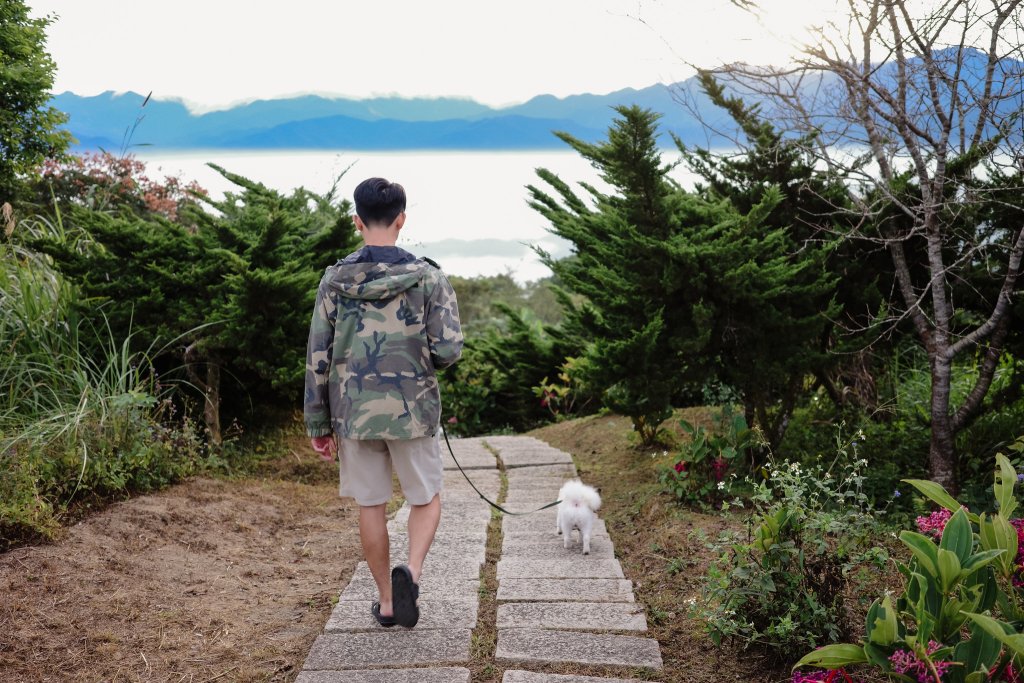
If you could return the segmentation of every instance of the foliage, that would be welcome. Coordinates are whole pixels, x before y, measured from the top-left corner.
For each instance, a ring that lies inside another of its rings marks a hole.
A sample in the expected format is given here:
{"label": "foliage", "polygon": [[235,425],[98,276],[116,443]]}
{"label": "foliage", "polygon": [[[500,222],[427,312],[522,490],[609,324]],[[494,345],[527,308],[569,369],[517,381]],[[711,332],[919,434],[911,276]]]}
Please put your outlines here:
{"label": "foliage", "polygon": [[[878,365],[877,386],[878,406],[869,411],[854,405],[838,408],[830,401],[823,386],[811,395],[806,405],[797,409],[778,452],[781,457],[811,465],[833,446],[833,435],[828,426],[841,423],[848,432],[861,434],[857,445],[859,456],[870,462],[865,474],[864,490],[875,505],[890,505],[889,510],[909,511],[912,497],[904,496],[892,500],[896,491],[907,492],[898,481],[904,477],[923,478],[927,476],[926,454],[929,446],[928,406],[930,390],[930,372],[925,354],[905,341],[892,348]],[[970,507],[987,499],[987,472],[993,457],[1019,434],[1024,423],[1024,401],[1017,399],[981,415],[958,435],[957,447],[961,453],[958,480],[963,482],[960,499]],[[1008,396],[1019,383],[1020,361],[1008,356],[994,375],[992,394]],[[978,367],[973,359],[954,362],[952,393],[956,398],[970,391]]]}
{"label": "foliage", "polygon": [[[726,110],[742,132],[739,152],[718,153],[705,149],[689,149],[676,137],[685,164],[702,178],[694,190],[711,202],[726,201],[742,215],[751,212],[775,190],[779,195],[758,224],[750,226],[746,238],[778,241],[772,252],[785,258],[772,266],[779,269],[777,281],[785,282],[785,291],[768,298],[755,289],[737,288],[739,295],[720,308],[720,321],[716,321],[717,380],[738,390],[748,418],[755,420],[771,449],[778,447],[792,412],[805,391],[805,376],[826,377],[841,357],[827,353],[834,344],[832,322],[849,312],[878,308],[878,299],[871,279],[877,277],[876,260],[865,249],[858,253],[835,244],[834,235],[847,229],[842,224],[845,215],[838,210],[846,204],[845,189],[833,177],[816,168],[804,150],[807,141],[787,138],[769,121],[764,120],[755,108],[728,94],[708,72],[698,74],[703,91],[715,105]],[[726,275],[741,278],[742,264]]]}
{"label": "foliage", "polygon": [[[464,435],[487,433],[507,428],[519,431],[531,429],[549,420],[550,411],[544,398],[535,396],[535,388],[564,367],[566,360],[579,352],[578,343],[555,328],[528,321],[524,315],[505,306],[498,305],[504,316],[504,333],[495,326],[467,341],[461,361],[442,374],[442,392],[452,432]],[[572,408],[579,411],[589,403],[582,385],[577,383],[581,393],[574,401]]]}
{"label": "foliage", "polygon": [[[1011,518],[1018,506],[1015,491],[1019,476],[1005,456],[998,454],[992,490],[997,512],[976,514],[966,509],[939,484],[926,480],[905,481],[948,513],[918,520],[922,533],[905,530],[898,536],[911,553],[910,563],[896,563],[905,580],[904,590],[895,601],[888,595],[874,602],[868,613],[864,641],[858,645],[832,645],[807,654],[795,666],[817,666],[830,669],[853,664],[867,664],[901,680],[916,680],[952,683],[1016,680],[1013,669],[1019,669],[1019,657],[1024,656],[1024,642],[1016,630],[1024,618],[1019,530],[1024,524]],[[989,615],[996,609],[1005,621],[1000,621]]]}
{"label": "foliage", "polygon": [[63,207],[74,204],[101,211],[107,209],[128,210],[138,215],[159,215],[173,222],[181,222],[184,206],[197,204],[197,197],[205,197],[208,193],[194,181],[186,183],[179,177],[169,176],[159,181],[150,178],[146,173],[145,163],[131,156],[116,156],[110,152],[102,151],[69,156],[62,159],[48,159],[43,165],[41,175],[33,184],[39,205],[44,206],[53,201]]}
{"label": "foliage", "polygon": [[840,452],[829,467],[804,468],[798,463],[768,461],[754,490],[753,537],[746,542],[735,542],[710,570],[701,600],[692,610],[717,645],[728,639],[747,647],[758,646],[774,658],[785,659],[793,648],[807,648],[835,641],[845,634],[843,591],[854,568],[883,564],[886,554],[873,544],[878,528],[873,511],[862,491],[864,460],[849,461],[848,454]]}
{"label": "foliage", "polygon": [[501,275],[469,277],[448,276],[458,296],[460,319],[465,335],[473,337],[493,327],[504,329],[505,321],[501,305],[521,312],[525,311],[545,325],[558,325],[563,318],[562,307],[552,290],[557,284],[557,278],[550,277],[521,285],[515,281],[509,272]]}
{"label": "foliage", "polygon": [[643,442],[652,443],[674,400],[726,372],[730,349],[768,348],[780,359],[794,355],[783,334],[778,324],[820,329],[820,309],[796,311],[793,301],[819,301],[827,281],[816,258],[797,259],[786,231],[763,225],[782,197],[778,187],[768,187],[758,201],[742,212],[728,202],[687,193],[667,177],[672,166],[664,164],[656,144],[656,114],[634,107],[621,107],[604,143],[590,144],[561,133],[560,137],[592,163],[615,192],[607,194],[583,184],[591,200],[590,206],[556,175],[542,169],[537,174],[556,191],[557,198],[531,186],[532,205],[552,223],[551,231],[573,243],[575,255],[562,261],[540,254],[567,289],[585,300],[579,306],[567,306],[566,329],[578,338],[587,340],[588,382],[602,393],[603,405],[630,417]]}
{"label": "foliage", "polygon": [[564,419],[570,415],[583,413],[594,398],[584,378],[586,374],[585,359],[570,357],[561,366],[555,381],[549,380],[547,376],[533,389],[533,393],[540,401],[541,406],[547,409],[556,420]]}
{"label": "foliage", "polygon": [[[49,536],[57,529],[57,519],[74,503],[118,496],[163,486],[195,470],[204,457],[196,429],[176,416],[168,384],[161,385],[150,364],[154,348],[132,351],[132,337],[115,339],[99,311],[94,312],[101,327],[78,315],[80,296],[43,255],[9,241],[0,243],[0,358],[0,476],[0,548],[22,537]],[[41,218],[20,222],[15,230],[62,240],[72,249],[83,249],[84,236]],[[84,339],[103,340],[98,346],[86,348]]]}
{"label": "foliage", "polygon": [[64,153],[71,140],[70,135],[59,127],[67,120],[67,116],[48,105],[56,66],[45,49],[46,29],[52,21],[51,17],[31,19],[29,7],[21,0],[5,0],[0,6],[0,205],[14,199],[20,184],[20,177],[32,171],[46,159]]}
{"label": "foliage", "polygon": [[301,188],[287,196],[214,166],[240,189],[217,201],[202,198],[214,212],[187,203],[176,222],[154,212],[135,213],[135,205],[100,210],[74,204],[68,207],[68,221],[89,236],[91,247],[78,252],[55,240],[42,240],[37,244],[54,258],[60,271],[80,289],[91,307],[102,301],[114,338],[126,338],[131,329],[138,349],[175,340],[179,366],[186,369],[190,384],[200,390],[207,427],[215,444],[222,440],[220,411],[222,399],[230,415],[254,417],[253,408],[293,402],[299,394],[304,370],[299,350],[306,339],[317,283],[324,268],[355,247],[356,237],[347,201],[337,203],[332,192],[320,197]]}
{"label": "foliage", "polygon": [[746,457],[746,451],[760,443],[758,434],[749,428],[743,415],[733,414],[731,406],[726,405],[717,418],[718,426],[711,434],[701,426],[696,426],[684,420],[680,420],[680,425],[690,438],[679,447],[671,467],[662,467],[657,474],[663,488],[681,502],[702,505],[720,501],[725,487],[725,477],[731,470],[734,474]]}

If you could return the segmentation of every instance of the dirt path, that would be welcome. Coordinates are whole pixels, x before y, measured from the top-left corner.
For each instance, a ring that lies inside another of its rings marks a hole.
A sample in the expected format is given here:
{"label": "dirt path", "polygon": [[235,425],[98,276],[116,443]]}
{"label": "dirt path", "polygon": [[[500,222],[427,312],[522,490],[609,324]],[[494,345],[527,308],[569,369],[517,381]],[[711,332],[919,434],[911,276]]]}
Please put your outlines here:
{"label": "dirt path", "polygon": [[199,479],[113,506],[74,525],[58,543],[20,548],[0,555],[0,682],[23,683],[42,681],[293,681],[311,644],[324,625],[340,586],[346,585],[360,556],[354,507],[338,498],[335,476],[328,465],[304,461],[302,477],[315,479],[312,485],[274,478],[233,481]]}

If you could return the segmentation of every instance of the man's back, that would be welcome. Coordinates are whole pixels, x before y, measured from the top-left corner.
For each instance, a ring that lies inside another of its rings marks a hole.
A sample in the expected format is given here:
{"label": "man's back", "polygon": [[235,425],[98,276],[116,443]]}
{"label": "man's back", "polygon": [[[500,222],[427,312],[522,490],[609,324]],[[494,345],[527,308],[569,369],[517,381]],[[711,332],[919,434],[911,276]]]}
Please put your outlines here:
{"label": "man's back", "polygon": [[306,382],[305,416],[312,435],[334,433],[346,439],[407,439],[435,435],[439,423],[441,406],[436,371],[454,363],[461,353],[462,337],[454,292],[442,272],[431,263],[397,248],[365,247],[327,270],[320,284],[310,337]]}

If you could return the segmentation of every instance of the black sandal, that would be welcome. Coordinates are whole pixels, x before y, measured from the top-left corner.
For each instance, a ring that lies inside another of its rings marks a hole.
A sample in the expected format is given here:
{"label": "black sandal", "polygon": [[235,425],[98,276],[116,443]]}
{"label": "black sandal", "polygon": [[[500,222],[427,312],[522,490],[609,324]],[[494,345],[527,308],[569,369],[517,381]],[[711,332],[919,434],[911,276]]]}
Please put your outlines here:
{"label": "black sandal", "polygon": [[412,628],[417,624],[419,617],[419,611],[416,602],[419,595],[419,585],[413,581],[411,572],[406,565],[398,565],[392,571],[392,594],[394,613],[394,622],[406,628]]}
{"label": "black sandal", "polygon": [[371,612],[379,625],[386,628],[393,627],[396,623],[394,616],[385,616],[381,615],[380,610],[381,605],[379,601],[372,603]]}

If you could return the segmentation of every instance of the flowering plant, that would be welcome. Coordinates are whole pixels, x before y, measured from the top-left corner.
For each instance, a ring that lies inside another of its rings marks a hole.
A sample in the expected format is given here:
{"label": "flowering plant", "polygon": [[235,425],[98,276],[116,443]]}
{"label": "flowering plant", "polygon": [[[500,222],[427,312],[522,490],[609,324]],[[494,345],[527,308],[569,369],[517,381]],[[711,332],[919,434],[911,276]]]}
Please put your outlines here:
{"label": "flowering plant", "polygon": [[733,414],[730,406],[725,406],[719,416],[717,428],[711,433],[684,420],[680,420],[680,425],[691,438],[679,448],[671,467],[662,467],[659,472],[659,480],[667,491],[673,494],[679,501],[700,504],[713,501],[725,487],[726,474],[735,469],[747,450],[760,442],[758,434],[749,427],[743,415]]}
{"label": "flowering plant", "polygon": [[[983,683],[987,681],[1018,681],[1019,662],[1024,656],[1024,638],[1012,624],[1019,624],[1024,617],[1018,585],[1020,581],[1020,522],[1010,519],[1017,506],[1014,490],[1018,476],[1006,456],[997,455],[993,491],[998,510],[991,514],[969,512],[937,483],[923,480],[904,480],[946,511],[917,519],[920,532],[902,531],[899,537],[913,555],[909,563],[896,563],[906,582],[902,594],[894,600],[889,594],[874,602],[867,613],[865,639],[859,644],[829,645],[805,655],[794,668],[810,666],[832,670],[855,664],[873,665],[895,680],[923,683]],[[989,616],[994,609],[1010,624]]]}
{"label": "flowering plant", "polygon": [[[752,540],[731,544],[710,570],[701,601],[691,609],[717,645],[727,639],[746,645],[757,645],[783,659],[794,650],[841,640],[846,630],[844,595],[851,572],[858,568],[881,565],[886,559],[885,552],[873,546],[878,526],[866,495],[861,491],[863,460],[851,462],[837,460],[829,470],[816,466],[808,468],[797,463],[768,460],[751,497],[755,509],[751,520]],[[808,674],[797,681],[847,681],[828,672],[821,679]]]}

